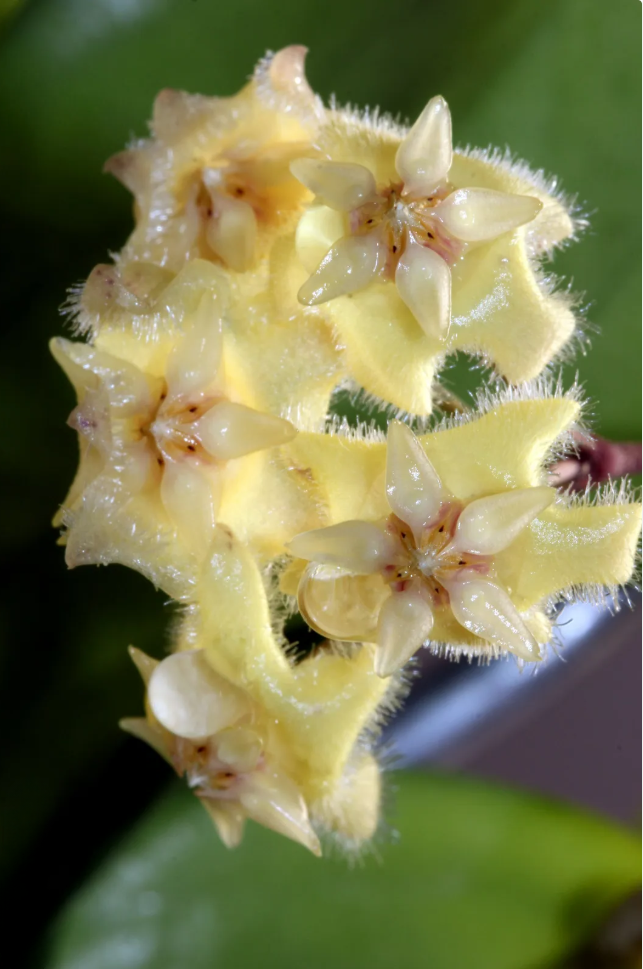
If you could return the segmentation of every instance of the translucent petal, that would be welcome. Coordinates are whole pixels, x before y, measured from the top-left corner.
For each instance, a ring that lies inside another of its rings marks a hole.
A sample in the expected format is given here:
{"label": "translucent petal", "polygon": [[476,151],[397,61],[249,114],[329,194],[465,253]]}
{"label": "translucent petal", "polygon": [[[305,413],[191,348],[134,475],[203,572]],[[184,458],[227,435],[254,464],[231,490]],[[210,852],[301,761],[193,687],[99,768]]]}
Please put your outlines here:
{"label": "translucent petal", "polygon": [[224,845],[230,849],[236,848],[241,842],[243,834],[246,816],[244,811],[236,801],[225,801],[201,796],[199,800],[210,816]]}
{"label": "translucent petal", "polygon": [[307,623],[320,634],[334,640],[352,642],[372,642],[376,641],[377,620],[382,604],[390,592],[379,575],[367,576],[350,575],[328,566],[310,566],[303,572],[298,591],[298,603],[301,614]]}
{"label": "translucent petal", "polygon": [[213,671],[201,650],[174,653],[160,662],[152,674],[148,686],[148,699],[152,712],[161,725],[177,736],[194,740],[208,737],[232,725],[248,711],[248,702],[240,692]]}
{"label": "translucent petal", "polygon": [[487,241],[532,221],[542,209],[543,205],[539,199],[532,196],[505,193],[489,189],[473,188],[465,188],[454,191],[436,207],[435,213],[450,234],[463,241],[472,243]]}
{"label": "translucent petal", "polygon": [[377,634],[377,650],[375,660],[375,671],[382,677],[390,676],[404,665],[429,636],[433,625],[433,611],[426,599],[415,589],[403,592],[394,592],[383,605],[380,613]]}
{"label": "translucent petal", "polygon": [[546,508],[555,500],[556,494],[554,488],[538,487],[510,491],[475,500],[466,506],[459,518],[453,544],[459,550],[486,555],[492,555],[504,549]]}
{"label": "translucent petal", "polygon": [[452,163],[452,141],[451,116],[447,103],[440,95],[430,100],[397,151],[395,163],[397,171],[404,183],[404,194],[410,196],[430,194],[440,182],[446,178]]}
{"label": "translucent petal", "polygon": [[135,647],[130,646],[128,650],[130,656],[142,678],[145,685],[147,685],[152,674],[159,662]]}
{"label": "translucent petal", "polygon": [[527,628],[508,594],[495,583],[485,578],[466,578],[447,583],[451,610],[459,623],[470,632],[491,643],[495,650],[502,652],[510,651],[523,660],[536,661],[541,658],[538,644]]}
{"label": "translucent petal", "polygon": [[220,461],[234,459],[255,451],[281,445],[293,439],[297,432],[295,427],[288,421],[230,401],[221,401],[209,409],[195,425],[195,432],[208,452]]}
{"label": "translucent petal", "polygon": [[321,856],[321,849],[318,839],[311,826],[305,801],[296,785],[284,775],[255,772],[247,785],[242,788],[240,802],[249,818],[307,847],[314,855]]}
{"label": "translucent petal", "polygon": [[395,280],[399,294],[427,335],[439,340],[447,339],[451,317],[451,271],[444,259],[432,250],[410,241],[397,265]]}
{"label": "translucent petal", "polygon": [[243,272],[250,268],[254,261],[257,238],[257,221],[253,208],[246,202],[236,198],[229,197],[217,191],[212,191],[211,195],[214,211],[212,217],[207,220],[206,235],[209,245],[228,267],[238,272]]}
{"label": "translucent petal", "polygon": [[170,354],[166,368],[166,379],[169,396],[184,397],[196,400],[208,393],[215,384],[221,361],[223,341],[221,330],[221,304],[215,293],[205,293],[201,299],[192,323],[186,334]]}
{"label": "translucent petal", "polygon": [[380,526],[364,521],[348,521],[324,528],[308,531],[294,537],[287,546],[292,555],[322,564],[340,567],[354,574],[367,575],[378,571],[395,559],[397,548],[393,540]]}
{"label": "translucent petal", "polygon": [[160,392],[159,381],[142,372],[139,368],[125,360],[85,343],[74,342],[61,338],[56,338],[50,342],[51,352],[74,386],[81,401],[88,390],[97,389],[99,382],[107,395],[110,407],[114,409],[118,417],[127,417],[145,413],[156,406]]}
{"label": "translucent petal", "polygon": [[303,267],[310,273],[315,271],[331,247],[346,234],[347,227],[345,217],[339,212],[325,205],[313,206],[304,213],[297,225],[295,240],[297,256]]}
{"label": "translucent petal", "polygon": [[396,515],[410,526],[417,540],[419,540],[423,527],[438,514],[444,495],[442,484],[438,475],[426,454],[420,442],[407,425],[397,421],[391,421],[388,428],[387,445],[386,490],[388,503]]}
{"label": "translucent petal", "polygon": [[214,531],[219,494],[215,495],[216,486],[215,479],[216,472],[204,473],[198,465],[193,465],[186,460],[174,461],[166,459],[161,482],[161,499],[170,518],[185,544],[199,556],[206,551]]}
{"label": "translucent petal", "polygon": [[293,175],[301,182],[322,202],[331,208],[348,212],[361,205],[375,195],[376,185],[373,175],[365,166],[352,163],[343,163],[307,158],[301,158],[292,162],[290,167]]}
{"label": "translucent petal", "polygon": [[375,279],[383,263],[385,247],[374,232],[363,235],[344,236],[331,248],[310,278],[299,290],[298,299],[303,305],[316,305],[346,294],[353,293],[365,287]]}

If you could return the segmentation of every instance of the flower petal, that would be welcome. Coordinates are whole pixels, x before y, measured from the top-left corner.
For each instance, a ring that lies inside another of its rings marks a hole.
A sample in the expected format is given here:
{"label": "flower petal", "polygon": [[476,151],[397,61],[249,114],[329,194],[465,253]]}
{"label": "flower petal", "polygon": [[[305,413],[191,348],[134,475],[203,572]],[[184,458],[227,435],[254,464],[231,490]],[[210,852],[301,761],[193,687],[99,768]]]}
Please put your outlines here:
{"label": "flower petal", "polygon": [[368,233],[364,235],[344,236],[329,250],[314,273],[299,290],[298,299],[303,305],[317,305],[347,294],[356,292],[367,286],[377,277],[384,260],[384,246],[375,233]]}
{"label": "flower petal", "polygon": [[255,772],[241,791],[240,802],[249,818],[305,846],[315,855],[321,856],[321,847],[309,819],[307,806],[299,790],[293,782],[283,774]]}
{"label": "flower petal", "polygon": [[375,669],[379,676],[385,677],[389,676],[402,667],[429,637],[433,624],[433,610],[426,600],[415,588],[404,592],[394,592],[383,604],[379,617],[377,636],[377,648],[375,660]]}
{"label": "flower petal", "polygon": [[327,566],[307,566],[301,578],[298,591],[298,603],[301,614],[310,627],[322,635],[334,640],[349,642],[375,642],[378,616],[382,604],[388,595],[388,589],[379,575],[365,576],[348,575],[340,570]]}
{"label": "flower petal", "polygon": [[165,460],[161,483],[161,496],[165,509],[186,546],[200,555],[205,552],[211,540],[214,530],[221,483],[216,481],[214,474],[207,474],[198,466],[193,466],[186,460],[177,461]]}
{"label": "flower petal", "polygon": [[332,246],[346,234],[347,227],[345,218],[340,212],[325,205],[315,205],[303,214],[297,225],[295,240],[297,256],[303,267],[310,273],[314,272]]}
{"label": "flower petal", "polygon": [[169,395],[197,400],[207,394],[215,384],[220,365],[223,345],[221,310],[221,302],[214,293],[206,293],[202,297],[192,323],[185,336],[177,344],[169,356],[166,367],[166,378]]}
{"label": "flower petal", "polygon": [[154,670],[158,664],[157,660],[149,656],[137,648],[130,646],[128,650],[130,656],[142,678],[146,687],[149,682],[149,680]]}
{"label": "flower petal", "polygon": [[479,188],[465,188],[454,191],[436,207],[435,213],[450,234],[461,241],[472,243],[487,241],[534,220],[543,207],[543,203],[534,196],[520,195]]}
{"label": "flower petal", "polygon": [[518,541],[516,551],[512,546],[498,556],[497,563],[503,575],[517,574],[515,556],[519,554],[522,565],[512,594],[522,609],[538,603],[547,597],[571,590],[582,592],[586,587],[590,597],[602,588],[611,589],[630,581],[634,570],[641,525],[641,505],[633,502],[593,506],[580,504],[566,508],[556,504],[541,514]]}
{"label": "flower petal", "polygon": [[198,421],[195,426],[196,433],[206,450],[215,458],[225,461],[243,456],[250,453],[283,444],[293,439],[297,432],[295,427],[288,421],[272,415],[263,413],[241,404],[228,401],[221,401],[209,409]]}
{"label": "flower petal", "polygon": [[291,172],[303,184],[325,205],[337,210],[348,212],[370,199],[376,193],[376,184],[372,173],[364,166],[352,163],[338,163],[319,159],[301,158],[291,163]]}
{"label": "flower petal", "polygon": [[248,702],[241,693],[212,670],[202,650],[174,653],[159,663],[153,672],[148,685],[148,699],[152,713],[163,727],[177,736],[194,740],[209,737],[230,726],[248,712]]}
{"label": "flower petal", "polygon": [[446,101],[439,95],[430,100],[399,147],[395,162],[397,171],[404,183],[404,195],[411,196],[430,194],[448,175],[452,162],[452,142],[451,115]]}
{"label": "flower petal", "polygon": [[410,526],[418,541],[423,527],[435,517],[439,511],[444,494],[440,479],[420,443],[408,426],[398,421],[391,421],[388,426],[387,449],[386,488],[388,503],[396,515]]}
{"label": "flower petal", "polygon": [[451,317],[451,271],[444,259],[432,250],[413,242],[409,242],[397,266],[395,280],[399,294],[427,335],[438,340],[447,339]]}
{"label": "flower petal", "polygon": [[293,556],[326,565],[337,566],[353,574],[366,575],[380,571],[385,566],[395,559],[397,548],[391,537],[379,525],[359,520],[339,523],[325,528],[312,530],[296,536],[286,545]]}
{"label": "flower petal", "polygon": [[382,788],[380,769],[376,759],[370,753],[356,752],[358,760],[354,764],[355,756],[331,791],[311,806],[313,818],[327,829],[341,835],[355,846],[371,839],[375,833],[379,822]]}
{"label": "flower petal", "polygon": [[440,367],[446,347],[444,341],[428,336],[404,302],[395,284],[378,279],[352,297],[342,297],[325,305],[324,309],[345,348],[344,354],[348,371],[366,391],[407,412],[420,415],[429,415],[432,409],[432,386],[436,370]]}
{"label": "flower petal", "polygon": [[555,500],[556,494],[555,489],[544,487],[519,489],[475,500],[465,507],[459,518],[453,544],[458,550],[485,555],[492,555],[503,550],[546,508]]}
{"label": "flower petal", "polygon": [[541,658],[538,644],[525,625],[509,596],[500,586],[485,578],[458,579],[448,583],[451,610],[459,623],[470,632],[489,642],[497,652],[511,652],[523,660],[536,661]]}
{"label": "flower petal", "polygon": [[244,272],[250,268],[254,261],[257,241],[257,221],[253,208],[245,201],[225,195],[213,188],[210,192],[214,213],[208,220],[206,228],[206,236],[209,245],[228,267],[238,272]]}
{"label": "flower petal", "polygon": [[210,816],[224,845],[230,849],[236,848],[241,842],[243,835],[246,817],[245,812],[237,802],[217,800],[200,795],[199,800]]}

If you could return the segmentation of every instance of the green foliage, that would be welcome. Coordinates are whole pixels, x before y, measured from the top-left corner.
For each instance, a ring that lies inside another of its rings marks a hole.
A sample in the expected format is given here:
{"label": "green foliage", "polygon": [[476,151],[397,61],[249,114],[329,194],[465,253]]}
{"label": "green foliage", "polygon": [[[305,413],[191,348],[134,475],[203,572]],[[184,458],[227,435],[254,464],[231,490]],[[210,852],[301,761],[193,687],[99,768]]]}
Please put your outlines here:
{"label": "green foliage", "polygon": [[635,836],[571,808],[458,778],[404,774],[388,776],[399,787],[391,816],[402,838],[382,840],[375,853],[350,870],[344,858],[317,861],[300,847],[251,824],[241,848],[229,853],[213,835],[206,813],[185,790],[173,790],[111,855],[65,910],[55,926],[48,950],[47,969],[136,969],[158,969],[262,966],[266,969],[325,969],[333,965],[367,969],[420,965],[438,969],[532,969],[548,965],[574,947],[638,881],[638,844]]}

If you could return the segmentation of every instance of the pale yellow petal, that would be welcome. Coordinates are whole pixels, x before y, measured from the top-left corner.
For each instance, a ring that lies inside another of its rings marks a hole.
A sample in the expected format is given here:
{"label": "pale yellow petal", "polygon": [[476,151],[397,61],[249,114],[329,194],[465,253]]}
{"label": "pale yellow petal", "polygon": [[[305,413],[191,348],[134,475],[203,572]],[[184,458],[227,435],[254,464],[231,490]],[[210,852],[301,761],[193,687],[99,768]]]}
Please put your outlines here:
{"label": "pale yellow petal", "polygon": [[435,208],[436,215],[451,235],[464,242],[473,243],[488,241],[534,220],[543,207],[542,202],[536,197],[499,192],[491,189],[465,188],[454,191]]}
{"label": "pale yellow petal", "polygon": [[402,299],[426,334],[431,338],[438,340],[447,340],[451,319],[451,270],[443,258],[432,250],[410,241],[398,263],[395,275],[396,287]]}
{"label": "pale yellow petal", "polygon": [[359,575],[366,575],[380,571],[395,558],[397,547],[382,526],[359,520],[353,520],[298,534],[288,544],[288,550],[292,555],[322,564],[339,567],[349,572]]}
{"label": "pale yellow petal", "polygon": [[208,737],[230,726],[248,712],[248,703],[243,694],[214,672],[201,650],[176,653],[167,657],[158,664],[152,673],[148,685],[148,699],[153,715],[163,727],[177,736],[194,740]]}
{"label": "pale yellow petal", "polygon": [[497,584],[488,579],[476,576],[472,572],[472,576],[449,582],[447,586],[450,599],[450,608],[458,622],[468,631],[490,643],[494,650],[500,653],[510,651],[521,659],[529,661],[538,661],[541,657],[538,644],[527,628],[507,592]]}
{"label": "pale yellow petal", "polygon": [[382,784],[379,766],[373,756],[367,753],[357,753],[356,763],[351,763],[338,781],[328,794],[313,805],[312,810],[314,819],[329,830],[347,839],[352,846],[368,841],[375,833],[379,821],[382,790]]}
{"label": "pale yellow petal", "polygon": [[351,296],[343,296],[324,305],[324,309],[332,323],[344,347],[347,369],[358,383],[368,392],[405,411],[420,415],[429,415],[432,410],[432,385],[435,374],[443,362],[446,344],[427,335],[402,299],[393,282],[380,282],[379,280]]}
{"label": "pale yellow petal", "polygon": [[206,411],[195,426],[195,432],[205,448],[215,458],[225,461],[243,456],[256,451],[285,444],[296,436],[296,429],[290,422],[274,416],[257,411],[242,404],[222,400]]}
{"label": "pale yellow petal", "polygon": [[377,647],[375,659],[375,669],[379,676],[388,677],[403,666],[428,638],[431,632],[434,620],[431,605],[417,589],[412,588],[404,592],[394,592],[384,603],[380,612],[377,633]]}
{"label": "pale yellow petal", "polygon": [[501,551],[514,541],[533,519],[553,503],[556,496],[555,490],[547,487],[519,489],[474,500],[466,506],[459,518],[453,544],[458,550],[485,555],[493,555]]}
{"label": "pale yellow petal", "polygon": [[179,340],[169,357],[166,368],[166,378],[169,395],[198,400],[216,385],[221,360],[223,345],[221,307],[221,301],[213,292],[203,294],[186,335]]}
{"label": "pale yellow petal", "polygon": [[383,244],[374,232],[363,235],[351,235],[342,237],[327,253],[308,281],[299,289],[298,298],[303,305],[317,305],[347,294],[352,294],[369,286],[376,278],[385,261],[385,249]]}
{"label": "pale yellow petal", "polygon": [[249,818],[303,845],[316,855],[321,856],[321,847],[309,819],[307,806],[298,788],[287,776],[274,773],[265,773],[255,772],[250,780],[241,790],[240,803]]}
{"label": "pale yellow petal", "polygon": [[303,214],[297,225],[295,240],[297,255],[304,269],[309,273],[313,273],[327,253],[347,231],[346,219],[341,213],[325,205],[314,205]]}
{"label": "pale yellow petal", "polygon": [[388,426],[387,445],[386,488],[388,503],[397,516],[411,526],[417,541],[424,527],[437,515],[445,496],[440,479],[420,443],[408,426],[398,421],[391,421]]}
{"label": "pale yellow petal", "polygon": [[350,575],[332,566],[308,566],[301,577],[298,590],[298,605],[303,618],[311,627],[322,635],[334,640],[352,642],[372,642],[376,641],[378,615],[390,592],[379,575]]}
{"label": "pale yellow petal", "polygon": [[430,194],[448,175],[452,162],[452,136],[451,115],[446,101],[439,95],[429,101],[407,135],[401,143],[396,156],[396,169],[404,184],[404,194],[415,197]]}
{"label": "pale yellow petal", "polygon": [[187,460],[165,460],[161,483],[161,497],[165,508],[183,543],[198,556],[204,555],[213,536],[222,485],[219,474],[215,471],[210,474],[203,466],[193,465]]}
{"label": "pale yellow petal", "polygon": [[512,595],[522,609],[560,592],[588,587],[591,593],[599,587],[610,589],[630,581],[634,569],[641,524],[641,507],[639,503],[611,505],[563,507],[556,505],[541,513],[524,534],[524,542],[519,539],[513,552],[511,547],[497,557],[501,576],[518,575]]}
{"label": "pale yellow petal", "polygon": [[376,193],[376,184],[372,173],[362,165],[351,163],[340,163],[319,159],[310,159],[302,158],[291,163],[291,172],[301,182],[325,205],[337,210],[348,212],[370,200]]}
{"label": "pale yellow petal", "polygon": [[230,849],[236,848],[242,841],[246,816],[245,812],[237,801],[225,801],[201,796],[199,800],[210,816],[224,845]]}

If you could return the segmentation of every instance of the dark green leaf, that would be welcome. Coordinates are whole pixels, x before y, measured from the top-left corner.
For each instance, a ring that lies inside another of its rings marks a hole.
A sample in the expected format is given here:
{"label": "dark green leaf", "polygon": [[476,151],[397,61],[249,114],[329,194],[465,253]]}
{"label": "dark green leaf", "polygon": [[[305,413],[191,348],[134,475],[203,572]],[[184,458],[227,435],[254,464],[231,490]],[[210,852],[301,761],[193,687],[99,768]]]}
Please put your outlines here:
{"label": "dark green leaf", "polygon": [[576,945],[639,880],[638,841],[627,832],[562,805],[448,776],[392,775],[400,786],[393,820],[401,835],[349,869],[344,858],[316,860],[300,847],[251,824],[241,848],[229,853],[218,841],[202,808],[185,790],[173,790],[111,856],[60,917],[51,940],[46,969],[216,969],[241,969],[250,965],[278,969],[326,969],[330,966],[372,969],[419,965],[437,969],[532,969],[547,965]]}

